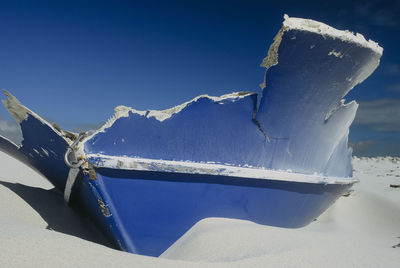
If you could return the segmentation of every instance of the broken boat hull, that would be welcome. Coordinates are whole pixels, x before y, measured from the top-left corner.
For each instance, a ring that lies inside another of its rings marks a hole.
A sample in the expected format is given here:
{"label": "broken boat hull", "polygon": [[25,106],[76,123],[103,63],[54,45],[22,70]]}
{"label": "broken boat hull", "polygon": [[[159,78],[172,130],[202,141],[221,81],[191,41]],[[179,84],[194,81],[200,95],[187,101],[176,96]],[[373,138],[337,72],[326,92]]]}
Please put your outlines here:
{"label": "broken boat hull", "polygon": [[343,96],[372,73],[379,64],[382,48],[372,41],[366,41],[362,36],[334,29],[315,21],[292,18],[286,18],[262,65],[271,73],[263,85],[267,85],[260,100],[255,93],[243,92],[224,95],[220,97],[200,96],[184,104],[162,111],[139,111],[126,107],[117,106],[115,116],[91,136],[80,140],[79,136],[56,128],[22,105],[11,94],[2,102],[20,125],[24,138],[20,146],[0,137],[0,149],[30,166],[45,176],[64,194],[64,198],[74,207],[84,211],[119,248],[128,252],[157,256],[170,246],[198,221],[207,217],[225,217],[248,220],[261,224],[292,228],[304,226],[314,220],[357,180],[352,178],[351,150],[347,145],[349,127],[354,118],[357,107],[356,102],[344,103]]}
{"label": "broken boat hull", "polygon": [[[94,165],[95,177],[81,168],[72,189],[70,201],[71,206],[84,211],[118,248],[129,252],[153,256],[159,256],[197,222],[208,217],[224,217],[247,220],[261,224],[291,228],[302,227],[315,219],[350,187],[354,181],[327,184],[323,182],[319,183],[299,182],[280,180],[251,178],[206,174],[197,174],[143,170],[131,170],[116,168],[98,167],[99,159],[89,159]],[[21,124],[25,139],[20,147],[0,136],[0,150],[18,159],[42,174],[64,192],[69,170],[63,159],[68,147],[67,142],[52,128],[31,114]]]}
{"label": "broken boat hull", "polygon": [[[96,176],[81,169],[73,186],[70,201],[71,206],[85,212],[116,247],[129,252],[152,256],[159,256],[197,222],[208,217],[225,217],[252,221],[260,224],[291,228],[302,227],[314,220],[338,198],[351,187],[354,181],[325,184],[324,182],[316,183],[266,179],[259,179],[218,175],[119,169],[93,166]],[[57,139],[57,134],[48,126],[41,123],[36,117],[30,116],[23,122],[24,127],[34,127],[34,133],[41,133],[30,138],[27,134],[22,146],[18,147],[0,135],[0,149],[30,166],[48,178],[60,190],[64,191],[69,170],[62,159],[68,147],[63,139]],[[100,162],[92,159],[93,163]]]}

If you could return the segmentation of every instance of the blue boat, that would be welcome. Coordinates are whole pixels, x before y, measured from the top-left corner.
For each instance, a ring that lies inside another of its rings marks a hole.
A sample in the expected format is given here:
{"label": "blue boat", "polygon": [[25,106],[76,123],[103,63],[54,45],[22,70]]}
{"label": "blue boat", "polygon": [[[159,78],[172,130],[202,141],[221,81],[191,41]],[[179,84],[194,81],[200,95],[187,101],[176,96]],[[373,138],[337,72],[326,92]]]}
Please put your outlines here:
{"label": "blue boat", "polygon": [[197,222],[208,217],[225,217],[252,221],[260,224],[290,228],[303,227],[319,216],[357,181],[352,175],[351,148],[347,146],[349,127],[353,120],[358,106],[356,102],[345,103],[342,99],[351,89],[370,75],[379,64],[383,49],[372,41],[367,41],[360,35],[334,29],[324,24],[310,20],[286,17],[283,26],[275,38],[262,65],[267,69],[261,97],[251,92],[238,92],[216,97],[203,95],[183,104],[164,111],[141,111],[119,105],[115,110],[115,115],[102,127],[93,133],[71,133],[51,124],[24,106],[8,92],[3,104],[20,125],[24,140],[18,145],[4,137],[0,137],[0,149],[41,173],[64,194],[65,200],[73,207],[84,211],[111,241],[123,251],[158,257]]}

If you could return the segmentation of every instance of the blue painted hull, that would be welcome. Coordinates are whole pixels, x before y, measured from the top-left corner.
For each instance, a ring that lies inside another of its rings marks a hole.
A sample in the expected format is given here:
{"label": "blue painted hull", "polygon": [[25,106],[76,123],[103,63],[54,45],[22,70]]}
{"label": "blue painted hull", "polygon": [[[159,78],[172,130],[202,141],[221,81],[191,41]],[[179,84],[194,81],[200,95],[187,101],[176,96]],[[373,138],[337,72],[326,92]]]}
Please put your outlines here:
{"label": "blue painted hull", "polygon": [[[213,175],[115,169],[110,168],[95,167],[96,179],[90,179],[89,174],[80,169],[77,180],[72,189],[71,206],[84,211],[117,247],[129,252],[153,256],[158,256],[177,240],[199,220],[209,217],[224,217],[248,220],[261,224],[291,228],[302,227],[315,219],[349,188],[353,184],[331,184],[296,182]],[[29,116],[21,125],[25,138],[20,148],[0,136],[0,149],[30,166],[48,178],[59,190],[64,191],[69,169],[65,165],[63,158],[68,146],[53,130],[33,116]],[[40,135],[30,135],[30,133],[40,133]],[[43,151],[52,152],[46,155]]]}
{"label": "blue painted hull", "polygon": [[81,178],[75,187],[72,203],[86,204],[85,209],[115,243],[121,248],[129,252],[153,256],[158,256],[170,246],[199,220],[209,217],[224,217],[248,220],[261,224],[291,228],[295,228],[305,226],[316,218],[332,204],[352,184],[337,184],[305,183],[258,179],[252,179],[207,175],[144,171],[122,170],[106,168],[96,168],[96,180],[90,180],[87,175]]}
{"label": "blue painted hull", "polygon": [[5,138],[0,136],[0,150],[12,156],[40,173],[48,179],[57,188],[62,191],[64,191],[66,179],[68,175],[69,169],[64,162],[64,155],[68,147],[68,143],[57,133],[47,125],[44,124],[33,115],[29,114],[27,118],[20,123],[21,130],[24,138],[21,145],[17,146]]}

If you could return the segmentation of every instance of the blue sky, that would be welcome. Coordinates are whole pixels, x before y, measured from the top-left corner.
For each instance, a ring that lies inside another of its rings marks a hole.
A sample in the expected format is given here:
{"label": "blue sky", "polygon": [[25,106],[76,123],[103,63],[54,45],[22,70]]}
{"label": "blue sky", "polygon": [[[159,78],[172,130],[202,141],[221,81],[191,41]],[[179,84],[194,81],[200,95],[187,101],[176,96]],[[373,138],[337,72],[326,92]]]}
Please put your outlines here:
{"label": "blue sky", "polygon": [[[365,37],[376,41],[385,48],[381,64],[373,75],[353,90],[345,99],[360,101],[360,109],[350,134],[351,144],[358,155],[400,155],[400,53],[398,49],[400,41],[400,1],[336,1],[331,4],[318,1],[113,1],[0,1],[0,88],[9,90],[24,104],[45,118],[56,122],[64,128],[75,130],[95,127],[108,119],[117,105],[125,105],[140,109],[164,109],[181,103],[201,94],[220,95],[234,91],[259,91],[258,85],[263,81],[264,69],[259,66],[282,23],[284,14],[321,21],[334,27],[362,33]],[[16,128],[5,109],[0,108],[0,133],[12,135]]]}

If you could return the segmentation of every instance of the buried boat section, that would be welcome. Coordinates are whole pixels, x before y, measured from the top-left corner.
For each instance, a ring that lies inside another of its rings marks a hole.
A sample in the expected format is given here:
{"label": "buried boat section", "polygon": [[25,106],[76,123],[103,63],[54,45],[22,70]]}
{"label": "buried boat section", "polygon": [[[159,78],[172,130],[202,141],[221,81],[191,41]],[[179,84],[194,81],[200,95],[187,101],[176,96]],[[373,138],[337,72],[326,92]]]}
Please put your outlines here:
{"label": "buried boat section", "polygon": [[378,65],[382,50],[377,44],[347,31],[339,31],[319,22],[286,17],[283,25],[262,64],[267,70],[261,98],[255,93],[247,92],[232,93],[220,97],[200,96],[186,103],[164,111],[141,111],[121,106],[116,108],[114,117],[101,128],[90,136],[74,134],[55,127],[22,105],[10,93],[3,103],[20,125],[24,139],[19,146],[4,138],[0,137],[0,149],[32,167],[48,178],[57,188],[64,192],[65,199],[73,206],[85,211],[119,248],[130,252],[154,256],[158,256],[170,246],[199,220],[208,217],[225,217],[250,220],[256,223],[291,228],[304,226],[316,218],[356,181],[352,178],[351,151],[347,146],[349,127],[354,118],[357,107],[355,102],[346,103],[342,98],[355,86],[371,74]]}

